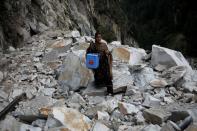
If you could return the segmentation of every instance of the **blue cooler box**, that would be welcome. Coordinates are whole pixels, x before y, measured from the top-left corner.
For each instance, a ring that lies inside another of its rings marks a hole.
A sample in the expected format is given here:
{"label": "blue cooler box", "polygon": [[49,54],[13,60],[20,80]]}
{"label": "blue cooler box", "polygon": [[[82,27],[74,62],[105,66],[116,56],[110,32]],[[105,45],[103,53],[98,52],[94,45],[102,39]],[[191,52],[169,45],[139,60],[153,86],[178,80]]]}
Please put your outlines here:
{"label": "blue cooler box", "polygon": [[99,66],[99,54],[95,53],[88,53],[86,56],[86,67],[92,69],[97,69]]}

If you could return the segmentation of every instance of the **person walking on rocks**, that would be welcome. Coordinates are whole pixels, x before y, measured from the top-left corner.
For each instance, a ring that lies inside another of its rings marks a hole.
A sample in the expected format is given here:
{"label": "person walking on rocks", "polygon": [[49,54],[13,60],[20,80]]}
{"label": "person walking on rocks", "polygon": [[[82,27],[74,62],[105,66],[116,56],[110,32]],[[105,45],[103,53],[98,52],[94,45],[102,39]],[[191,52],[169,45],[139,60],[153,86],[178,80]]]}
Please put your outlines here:
{"label": "person walking on rocks", "polygon": [[106,43],[101,41],[102,40],[101,33],[97,32],[95,34],[95,43],[91,42],[89,47],[88,48],[86,52],[86,54],[91,53],[98,53],[99,55],[99,67],[95,69],[92,69],[94,74],[95,84],[97,86],[105,85],[107,88],[107,92],[113,94],[112,74],[112,56],[108,48]]}

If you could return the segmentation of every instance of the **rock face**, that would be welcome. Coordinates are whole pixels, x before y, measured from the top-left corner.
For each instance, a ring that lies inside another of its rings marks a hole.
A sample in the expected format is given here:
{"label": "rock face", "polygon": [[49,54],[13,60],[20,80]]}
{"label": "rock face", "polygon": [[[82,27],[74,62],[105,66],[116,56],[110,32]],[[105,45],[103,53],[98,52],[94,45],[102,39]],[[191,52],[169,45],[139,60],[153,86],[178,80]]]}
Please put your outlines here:
{"label": "rock face", "polygon": [[[93,76],[91,70],[88,69],[81,64],[79,57],[71,53],[66,58],[63,65],[62,70],[58,79],[61,83],[64,83],[66,85],[71,89],[69,90],[76,90],[80,88],[78,87],[85,87],[87,86],[89,81],[93,80]],[[85,76],[87,77],[84,77]]]}
{"label": "rock face", "polygon": [[182,52],[179,52],[166,48],[155,45],[153,45],[152,48],[152,52],[151,63],[153,66],[157,66],[159,64],[165,66],[167,68],[169,68],[175,66],[185,66],[190,70],[192,70],[191,66],[189,64],[182,54],[180,53]]}
{"label": "rock face", "polygon": [[[6,48],[10,45],[17,47],[27,42],[30,37],[37,34],[50,29],[73,30],[75,29],[80,30],[80,34],[92,36],[95,32],[95,27],[98,28],[98,27],[105,30],[109,28],[109,31],[104,31],[104,37],[108,38],[109,41],[114,40],[121,40],[121,35],[124,36],[124,44],[130,44],[135,43],[134,39],[129,35],[127,34],[125,30],[121,30],[121,28],[125,28],[121,25],[125,23],[120,23],[119,18],[110,17],[109,14],[114,15],[114,11],[112,13],[110,9],[107,13],[101,13],[101,10],[107,8],[112,8],[121,9],[120,1],[117,5],[116,0],[110,1],[111,5],[106,3],[110,2],[107,0],[102,1],[90,0],[80,0],[82,1],[74,0],[55,1],[51,0],[48,1],[44,0],[33,0],[14,2],[10,0],[5,0],[7,1],[2,1],[0,10],[1,14],[0,17],[1,21],[0,28],[0,45],[2,45],[0,48]],[[116,14],[120,14],[124,15],[123,12],[118,11]],[[72,36],[79,36],[79,34],[73,34],[76,32],[73,32]],[[14,18],[15,22],[11,22]],[[111,33],[110,35],[106,34],[109,32]],[[101,6],[100,3],[104,3]]]}
{"label": "rock face", "polygon": [[[13,2],[9,0],[7,0],[2,2],[2,6],[1,11],[2,12],[1,17],[2,22],[0,26],[4,27],[5,28],[1,28],[2,36],[1,40],[3,40],[2,43],[4,43],[6,47],[7,45],[5,44],[9,43],[16,47],[16,46],[20,45],[20,43],[26,42],[28,38],[32,36],[52,28],[56,28],[65,30],[74,29],[81,29],[81,33],[83,34],[90,35],[93,33],[94,29],[93,23],[89,20],[92,15],[88,16],[89,13],[93,13],[88,9],[93,7],[95,5],[90,4],[86,1],[69,0],[61,1],[54,1],[50,0],[48,1],[44,0],[40,0]],[[15,19],[15,23],[9,22],[13,19]],[[78,36],[78,34],[74,34],[74,31],[73,33],[74,36]],[[8,14],[13,14],[11,15]]]}

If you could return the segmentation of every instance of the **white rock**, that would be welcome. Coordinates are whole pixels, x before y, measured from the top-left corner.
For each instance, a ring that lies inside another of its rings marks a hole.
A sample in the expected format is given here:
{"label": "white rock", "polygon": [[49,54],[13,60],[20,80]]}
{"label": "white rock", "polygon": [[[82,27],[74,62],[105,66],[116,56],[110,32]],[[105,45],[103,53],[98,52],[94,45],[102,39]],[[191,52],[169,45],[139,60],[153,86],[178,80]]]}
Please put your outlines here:
{"label": "white rock", "polygon": [[5,120],[0,122],[0,130],[3,131],[28,131],[26,130],[31,131],[40,131],[43,130],[39,127],[34,127],[30,125],[29,125],[19,122],[14,118],[10,116],[7,116]]}
{"label": "white rock", "polygon": [[140,89],[136,86],[130,85],[126,87],[128,88],[127,89],[125,95],[130,96],[130,95],[134,95],[138,92],[140,92],[138,90]]}
{"label": "white rock", "polygon": [[39,57],[43,55],[43,52],[36,52],[34,55],[35,57]]}
{"label": "white rock", "polygon": [[148,94],[146,94],[145,97],[145,99],[143,103],[144,106],[150,107],[154,106],[152,107],[160,105],[161,100],[158,99]]}
{"label": "white rock", "polygon": [[92,131],[110,131],[110,129],[108,127],[101,123],[100,122],[96,122],[94,126]]}
{"label": "white rock", "polygon": [[182,86],[186,92],[190,92],[197,91],[197,82],[185,82]]}
{"label": "white rock", "polygon": [[157,125],[155,125],[151,124],[147,126],[140,131],[160,131],[161,129],[161,127]]}
{"label": "white rock", "polygon": [[158,99],[163,98],[167,95],[166,94],[165,89],[163,88],[156,88],[154,91],[156,92],[154,96],[152,96]]}
{"label": "white rock", "polygon": [[168,119],[171,115],[171,113],[161,108],[151,108],[149,109],[145,109],[143,113],[143,115],[146,120],[146,122],[149,122],[155,124],[159,124],[159,125],[161,124]]}
{"label": "white rock", "polygon": [[119,108],[121,113],[126,114],[124,115],[131,114],[135,114],[140,111],[139,110],[135,105],[134,107],[134,105],[122,102],[119,102],[118,105]]}
{"label": "white rock", "polygon": [[113,84],[113,91],[114,93],[121,92],[126,92],[127,86],[132,85],[133,85],[133,77],[130,75],[124,74],[122,75],[117,78],[112,81],[114,81]]}
{"label": "white rock", "polygon": [[142,59],[147,55],[144,49],[136,48],[131,47],[130,50],[131,53],[130,56],[129,64],[132,65],[138,64],[142,63]]}
{"label": "white rock", "polygon": [[36,57],[34,57],[33,60],[35,62],[39,62],[40,60],[40,58]]}
{"label": "white rock", "polygon": [[101,106],[107,110],[104,111],[107,111],[109,113],[113,112],[116,107],[117,109],[118,105],[119,100],[118,100],[114,98],[110,98],[110,99],[99,104],[99,106]]}
{"label": "white rock", "polygon": [[7,115],[5,119],[2,121],[0,121],[0,130],[3,131],[14,131],[16,127],[15,127],[17,122],[15,118],[13,116]]}
{"label": "white rock", "polygon": [[48,107],[52,106],[56,101],[57,103],[57,100],[50,98],[52,97],[46,96],[38,96],[33,99],[28,101],[24,101],[20,102],[19,106],[17,107],[19,108],[16,108],[15,112],[20,112],[20,114],[27,115],[39,115],[39,109],[43,108],[44,107]]}
{"label": "white rock", "polygon": [[0,70],[0,82],[3,80],[4,76],[2,72]]}
{"label": "white rock", "polygon": [[58,80],[60,82],[64,85],[67,85],[72,90],[76,90],[80,88],[78,87],[87,87],[88,83],[94,79],[92,71],[83,66],[80,61],[80,58],[72,53],[69,53],[66,58],[61,69],[60,74]]}
{"label": "white rock", "polygon": [[108,113],[106,112],[97,111],[97,120],[100,120],[109,121],[110,117]]}
{"label": "white rock", "polygon": [[138,112],[135,117],[136,117],[136,120],[137,124],[140,124],[138,125],[143,124],[145,123],[145,120],[142,114],[142,112]]}
{"label": "white rock", "polygon": [[86,130],[90,130],[91,126],[91,120],[87,117],[82,114],[76,110],[70,108],[62,107],[56,107],[52,108],[52,114],[54,118],[61,122],[63,126],[67,127],[68,130],[77,131]]}
{"label": "white rock", "polygon": [[161,77],[169,84],[167,85],[175,85],[179,84],[177,82],[182,79],[185,75],[187,71],[186,67],[184,66],[176,66],[172,67],[162,73]]}
{"label": "white rock", "polygon": [[121,46],[121,42],[119,41],[114,41],[109,44],[111,44],[117,46]]}
{"label": "white rock", "polygon": [[153,45],[152,48],[152,52],[151,63],[153,66],[157,66],[159,64],[164,66],[168,68],[175,66],[185,66],[190,70],[192,70],[191,66],[189,64],[182,54],[181,53],[181,52],[176,51],[166,48],[155,45]]}
{"label": "white rock", "polygon": [[[81,45],[82,44],[94,42],[94,39],[90,38],[92,37],[85,36],[81,36],[83,37],[75,38],[77,42],[77,43]],[[75,42],[74,44],[76,44]]]}
{"label": "white rock", "polygon": [[164,102],[168,103],[166,104],[174,103],[174,100],[170,97],[164,97]]}
{"label": "white rock", "polygon": [[16,49],[14,47],[10,46],[9,47],[9,51],[12,52],[16,51]]}
{"label": "white rock", "polygon": [[75,30],[77,31],[72,31],[71,34],[73,38],[81,37],[80,36],[80,35],[79,31]]}
{"label": "white rock", "polygon": [[71,50],[74,51],[72,52],[82,50],[86,51],[90,44],[91,43],[80,43],[78,44],[77,44],[72,47],[71,46]]}
{"label": "white rock", "polygon": [[163,88],[167,86],[168,84],[165,80],[161,79],[155,79],[151,81],[150,84],[152,87],[157,87],[155,88],[159,87],[157,88]]}
{"label": "white rock", "polygon": [[142,70],[148,65],[145,64],[137,64],[133,65],[129,65],[129,70],[131,73],[134,72]]}
{"label": "white rock", "polygon": [[148,67],[143,68],[142,70],[131,73],[132,77],[133,75],[134,80],[134,84],[141,89],[141,88],[145,88],[149,85],[150,81],[154,80],[155,79],[155,75],[153,69]]}
{"label": "white rock", "polygon": [[142,129],[143,128],[145,127],[140,125],[136,126],[132,126],[124,125],[120,125],[118,129],[118,131],[141,131]]}
{"label": "white rock", "polygon": [[115,109],[111,115],[111,116],[110,120],[114,120],[118,121],[118,119],[123,120],[125,119],[125,115],[121,113],[117,108],[116,111]]}
{"label": "white rock", "polygon": [[41,63],[37,63],[33,65],[39,70],[39,71],[43,69],[43,65],[45,65]]}
{"label": "white rock", "polygon": [[2,90],[0,88],[0,98],[7,99],[8,98],[8,94]]}
{"label": "white rock", "polygon": [[79,57],[81,62],[84,67],[85,67],[86,58],[85,60],[86,56],[85,57],[86,54],[86,50],[76,50],[78,51],[73,51],[74,54]]}
{"label": "white rock", "polygon": [[23,89],[14,89],[12,94],[11,97],[14,98],[20,95],[24,92]]}
{"label": "white rock", "polygon": [[100,96],[88,96],[88,100],[90,105],[95,105],[103,102],[104,100],[105,102],[105,98]]}
{"label": "white rock", "polygon": [[73,42],[71,38],[67,39],[63,39],[57,40],[49,46],[51,48],[56,49],[60,48],[59,49],[67,47],[71,47],[72,42]]}
{"label": "white rock", "polygon": [[46,125],[46,120],[38,119],[32,122],[32,126],[34,126],[42,128]]}
{"label": "white rock", "polygon": [[112,53],[113,59],[118,60],[124,61],[125,62],[129,62],[130,58],[130,51],[128,49],[121,47],[116,47],[118,48],[113,48]]}
{"label": "white rock", "polygon": [[62,126],[61,122],[51,116],[48,116],[45,127],[44,128],[45,130],[49,130],[49,129]]}
{"label": "white rock", "polygon": [[121,60],[121,61],[129,63],[131,65],[139,64],[142,63],[143,59],[146,54],[146,53],[144,49],[140,49],[139,47],[139,49],[131,47],[124,47],[120,46],[122,47],[116,47],[112,49],[112,55],[115,60]]}
{"label": "white rock", "polygon": [[39,127],[33,127],[33,126],[21,123],[20,122],[20,127],[18,131],[28,131],[26,130],[31,131],[40,131],[43,130]]}
{"label": "white rock", "polygon": [[80,109],[81,105],[85,106],[86,102],[80,94],[76,93],[73,93],[75,94],[71,94],[73,95],[68,99],[66,103],[67,103],[69,107],[71,107],[75,109]]}
{"label": "white rock", "polygon": [[164,65],[159,64],[153,68],[157,71],[161,71],[159,72],[166,70],[166,67]]}
{"label": "white rock", "polygon": [[97,88],[94,84],[94,82],[90,82],[87,87],[83,92],[83,95],[94,96],[103,96],[107,94],[107,88],[105,87],[101,87]]}
{"label": "white rock", "polygon": [[52,98],[52,94],[55,92],[55,88],[45,88],[40,91],[46,96],[51,96]]}
{"label": "white rock", "polygon": [[26,88],[25,92],[28,99],[32,99],[33,97],[37,95],[37,89],[34,87],[30,86]]}

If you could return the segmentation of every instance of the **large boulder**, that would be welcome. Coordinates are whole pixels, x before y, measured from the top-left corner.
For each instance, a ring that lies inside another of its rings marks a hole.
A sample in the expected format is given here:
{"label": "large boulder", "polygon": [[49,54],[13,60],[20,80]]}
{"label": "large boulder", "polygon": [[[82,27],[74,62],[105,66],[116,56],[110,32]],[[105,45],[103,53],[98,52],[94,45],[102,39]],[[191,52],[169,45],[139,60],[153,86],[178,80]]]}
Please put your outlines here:
{"label": "large boulder", "polygon": [[139,89],[146,89],[148,86],[150,82],[151,81],[155,79],[155,75],[153,69],[148,67],[146,67],[140,70],[134,71],[135,72],[131,71],[131,75],[133,76],[134,84],[135,85],[139,87],[141,88]]}
{"label": "large boulder", "polygon": [[147,122],[149,122],[155,124],[161,124],[168,119],[171,115],[171,113],[162,109],[156,108],[152,108],[144,110],[143,115]]}
{"label": "large boulder", "polygon": [[122,92],[126,92],[126,90],[129,85],[133,85],[133,77],[130,75],[124,74],[122,75],[121,75],[117,78],[112,81],[114,81],[113,84],[113,89],[114,93]]}
{"label": "large boulder", "polygon": [[91,126],[91,120],[87,117],[76,110],[74,109],[63,107],[56,107],[52,108],[52,110],[51,115],[54,116],[52,117],[58,120],[65,128],[65,130],[76,131],[86,130],[90,130]]}
{"label": "large boulder", "polygon": [[80,88],[78,87],[87,87],[88,84],[90,80],[93,80],[93,76],[92,71],[88,69],[81,64],[80,58],[72,53],[69,53],[63,63],[63,66],[60,72],[60,74],[58,80],[62,83],[70,88],[70,90],[76,90]]}
{"label": "large boulder", "polygon": [[169,85],[176,85],[180,82],[178,81],[180,80],[184,77],[187,72],[187,70],[186,66],[176,66],[172,67],[162,73],[162,77],[168,84]]}
{"label": "large boulder", "polygon": [[147,55],[144,49],[139,48],[135,48],[131,47],[129,49],[131,53],[130,56],[129,64],[132,65],[139,64],[143,62],[143,58]]}
{"label": "large boulder", "polygon": [[117,47],[119,48],[114,48],[112,51],[112,55],[114,59],[120,60],[125,62],[129,62],[130,58],[130,53],[128,49],[121,47]]}
{"label": "large boulder", "polygon": [[176,51],[166,48],[155,45],[153,45],[152,48],[152,54],[151,63],[154,67],[158,65],[159,64],[165,66],[167,68],[169,68],[175,66],[186,66],[189,70],[193,70],[192,69],[188,62],[184,57],[181,52]]}
{"label": "large boulder", "polygon": [[144,56],[146,56],[146,54],[145,50],[141,49],[139,49],[131,47],[124,47],[120,46],[122,47],[117,47],[113,48],[112,53],[114,59],[116,59],[129,63],[131,65],[137,64],[141,63]]}

